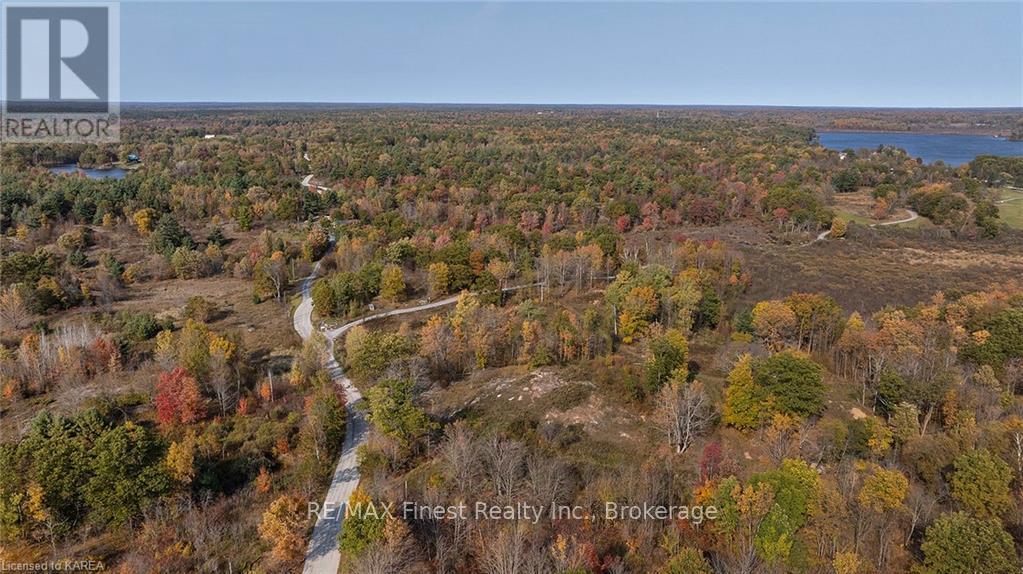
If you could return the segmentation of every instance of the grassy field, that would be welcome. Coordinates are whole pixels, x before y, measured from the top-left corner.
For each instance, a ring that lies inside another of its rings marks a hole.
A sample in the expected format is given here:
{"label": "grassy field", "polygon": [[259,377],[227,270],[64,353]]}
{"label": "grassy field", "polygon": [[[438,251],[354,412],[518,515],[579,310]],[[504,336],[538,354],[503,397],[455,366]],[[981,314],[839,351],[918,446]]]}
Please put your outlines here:
{"label": "grassy field", "polygon": [[[835,215],[847,221],[866,226],[872,226],[889,221],[903,219],[909,215],[905,209],[898,209],[885,220],[879,220],[870,216],[875,201],[867,189],[851,193],[836,194],[832,208]],[[899,227],[914,228],[928,225],[931,223],[922,217],[910,222],[894,224]]]}
{"label": "grassy field", "polygon": [[1001,200],[1011,200],[1004,203],[999,203],[999,213],[1001,220],[1011,227],[1018,229],[1023,229],[1023,192],[1006,189],[1002,189],[1001,196]]}
{"label": "grassy field", "polygon": [[[883,221],[868,217],[852,211],[835,207],[833,210],[836,216],[850,222],[854,222],[861,225],[870,226],[883,223]],[[912,221],[904,223],[894,224],[895,227],[916,228],[931,224],[926,218],[920,217]],[[908,216],[905,211],[900,210],[897,213],[898,218],[903,218]]]}
{"label": "grassy field", "polygon": [[876,220],[860,215],[851,211],[836,208],[833,210],[836,216],[849,222],[854,222],[863,225],[871,225],[878,222]]}

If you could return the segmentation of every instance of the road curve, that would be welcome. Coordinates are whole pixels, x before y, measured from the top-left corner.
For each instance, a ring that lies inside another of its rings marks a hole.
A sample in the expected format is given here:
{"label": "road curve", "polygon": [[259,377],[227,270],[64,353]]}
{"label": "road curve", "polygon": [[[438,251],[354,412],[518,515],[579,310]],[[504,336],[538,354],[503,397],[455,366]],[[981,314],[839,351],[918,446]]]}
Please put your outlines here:
{"label": "road curve", "polygon": [[[325,359],[325,365],[332,380],[344,390],[347,401],[346,405],[347,423],[342,452],[334,471],[331,483],[321,508],[330,510],[320,513],[314,527],[307,549],[302,574],[336,574],[340,563],[340,556],[337,539],[342,527],[345,506],[359,482],[359,471],[355,450],[365,441],[368,429],[368,423],[362,410],[357,404],[363,399],[359,391],[344,374],[334,355],[334,342],[351,328],[378,319],[427,310],[455,303],[460,296],[454,295],[446,298],[405,308],[386,311],[360,318],[324,332],[328,345],[328,355]],[[322,265],[318,261],[310,274],[303,281],[301,288],[302,299],[295,311],[293,322],[295,330],[305,340],[313,333],[311,289]],[[539,285],[538,283],[504,288],[503,293]]]}
{"label": "road curve", "polygon": [[893,225],[910,222],[915,220],[919,217],[918,213],[912,210],[907,208],[906,210],[909,214],[909,216],[905,218],[897,220],[873,224],[870,226],[872,227]]}
{"label": "road curve", "polygon": [[[355,450],[365,439],[367,424],[361,411],[355,407],[360,394],[345,375],[333,355],[333,340],[328,338],[328,355],[325,359],[325,365],[332,380],[344,390],[347,399],[346,410],[347,419],[346,432],[341,455],[336,466],[324,502],[319,508],[327,510],[319,513],[306,552],[303,573],[318,574],[336,574],[340,561],[337,539],[343,518],[343,507],[358,484],[358,469]],[[302,299],[294,314],[293,325],[296,331],[303,340],[308,339],[313,331],[311,289],[321,267],[321,260],[316,263],[311,272],[303,281],[301,287]]]}
{"label": "road curve", "polygon": [[302,179],[300,183],[302,187],[306,187],[314,191],[321,192],[325,192],[331,189],[328,187],[315,184],[312,184],[313,174],[309,174]]}
{"label": "road curve", "polygon": [[[909,214],[909,216],[905,218],[897,220],[879,223],[871,224],[870,227],[894,225],[910,222],[915,220],[919,217],[918,213],[910,209],[905,209]],[[831,233],[831,228],[820,233],[806,246],[826,239]]]}

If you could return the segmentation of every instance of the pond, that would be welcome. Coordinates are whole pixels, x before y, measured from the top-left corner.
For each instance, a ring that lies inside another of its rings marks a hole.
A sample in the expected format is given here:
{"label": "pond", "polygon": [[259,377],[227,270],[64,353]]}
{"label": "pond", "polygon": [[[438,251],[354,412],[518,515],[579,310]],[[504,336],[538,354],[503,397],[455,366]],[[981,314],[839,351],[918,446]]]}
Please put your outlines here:
{"label": "pond", "polygon": [[114,167],[106,169],[90,168],[82,168],[75,164],[64,164],[66,165],[53,166],[48,168],[53,174],[67,174],[82,173],[87,177],[93,179],[120,179],[124,178],[127,172],[123,169],[118,167]]}
{"label": "pond", "polygon": [[958,166],[969,162],[979,155],[1014,156],[1023,156],[1023,141],[1011,141],[993,136],[882,132],[854,132],[822,131],[818,133],[820,144],[827,148],[840,151],[848,149],[875,149],[882,144],[903,149],[911,156],[920,158],[926,163],[932,163],[940,159],[950,166]]}

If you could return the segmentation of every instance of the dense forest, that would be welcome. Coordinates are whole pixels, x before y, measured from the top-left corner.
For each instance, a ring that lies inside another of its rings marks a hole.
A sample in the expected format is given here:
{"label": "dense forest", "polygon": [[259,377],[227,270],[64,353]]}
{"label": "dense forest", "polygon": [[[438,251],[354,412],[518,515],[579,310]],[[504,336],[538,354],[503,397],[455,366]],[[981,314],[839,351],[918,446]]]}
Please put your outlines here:
{"label": "dense forest", "polygon": [[[347,400],[323,364],[330,349],[358,388],[372,431],[357,453],[361,479],[339,540],[344,572],[618,573],[901,572],[998,574],[1019,571],[1023,528],[1023,222],[1006,210],[1023,186],[1023,158],[980,157],[966,165],[925,164],[896,148],[832,151],[817,145],[814,128],[917,129],[981,121],[1011,131],[1018,116],[971,111],[898,114],[788,110],[445,107],[233,108],[129,108],[117,146],[5,146],[2,151],[0,209],[0,558],[10,562],[89,557],[118,572],[300,571],[313,522],[307,504],[322,501],[345,436]],[[355,326],[332,346],[319,331],[303,341],[291,326],[303,280],[320,263],[311,292],[314,320],[328,328],[380,311],[457,296],[453,304]],[[533,520],[366,512],[405,504],[578,506],[585,516]],[[608,504],[713,510],[636,519],[608,518]],[[50,166],[123,168],[123,179],[54,174]]]}

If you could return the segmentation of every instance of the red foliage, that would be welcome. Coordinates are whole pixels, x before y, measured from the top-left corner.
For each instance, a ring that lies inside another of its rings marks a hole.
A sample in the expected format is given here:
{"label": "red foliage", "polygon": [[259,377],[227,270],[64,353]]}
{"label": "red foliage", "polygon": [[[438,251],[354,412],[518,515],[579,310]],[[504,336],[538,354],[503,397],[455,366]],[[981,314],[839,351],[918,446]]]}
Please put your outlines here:
{"label": "red foliage", "polygon": [[691,201],[688,210],[688,216],[691,221],[698,225],[714,225],[720,222],[720,215],[717,202],[709,198],[699,197]]}
{"label": "red foliage", "polygon": [[175,367],[172,371],[161,373],[157,385],[157,393],[155,399],[158,422],[164,426],[173,426],[177,424],[190,424],[202,419],[205,415],[205,406],[197,382],[181,367]]}
{"label": "red foliage", "polygon": [[616,230],[620,233],[623,233],[629,230],[631,226],[631,218],[627,215],[622,215],[616,220],[615,225]]}
{"label": "red foliage", "polygon": [[712,480],[718,476],[723,458],[721,443],[718,441],[713,441],[706,445],[703,450],[700,465],[702,481]]}

